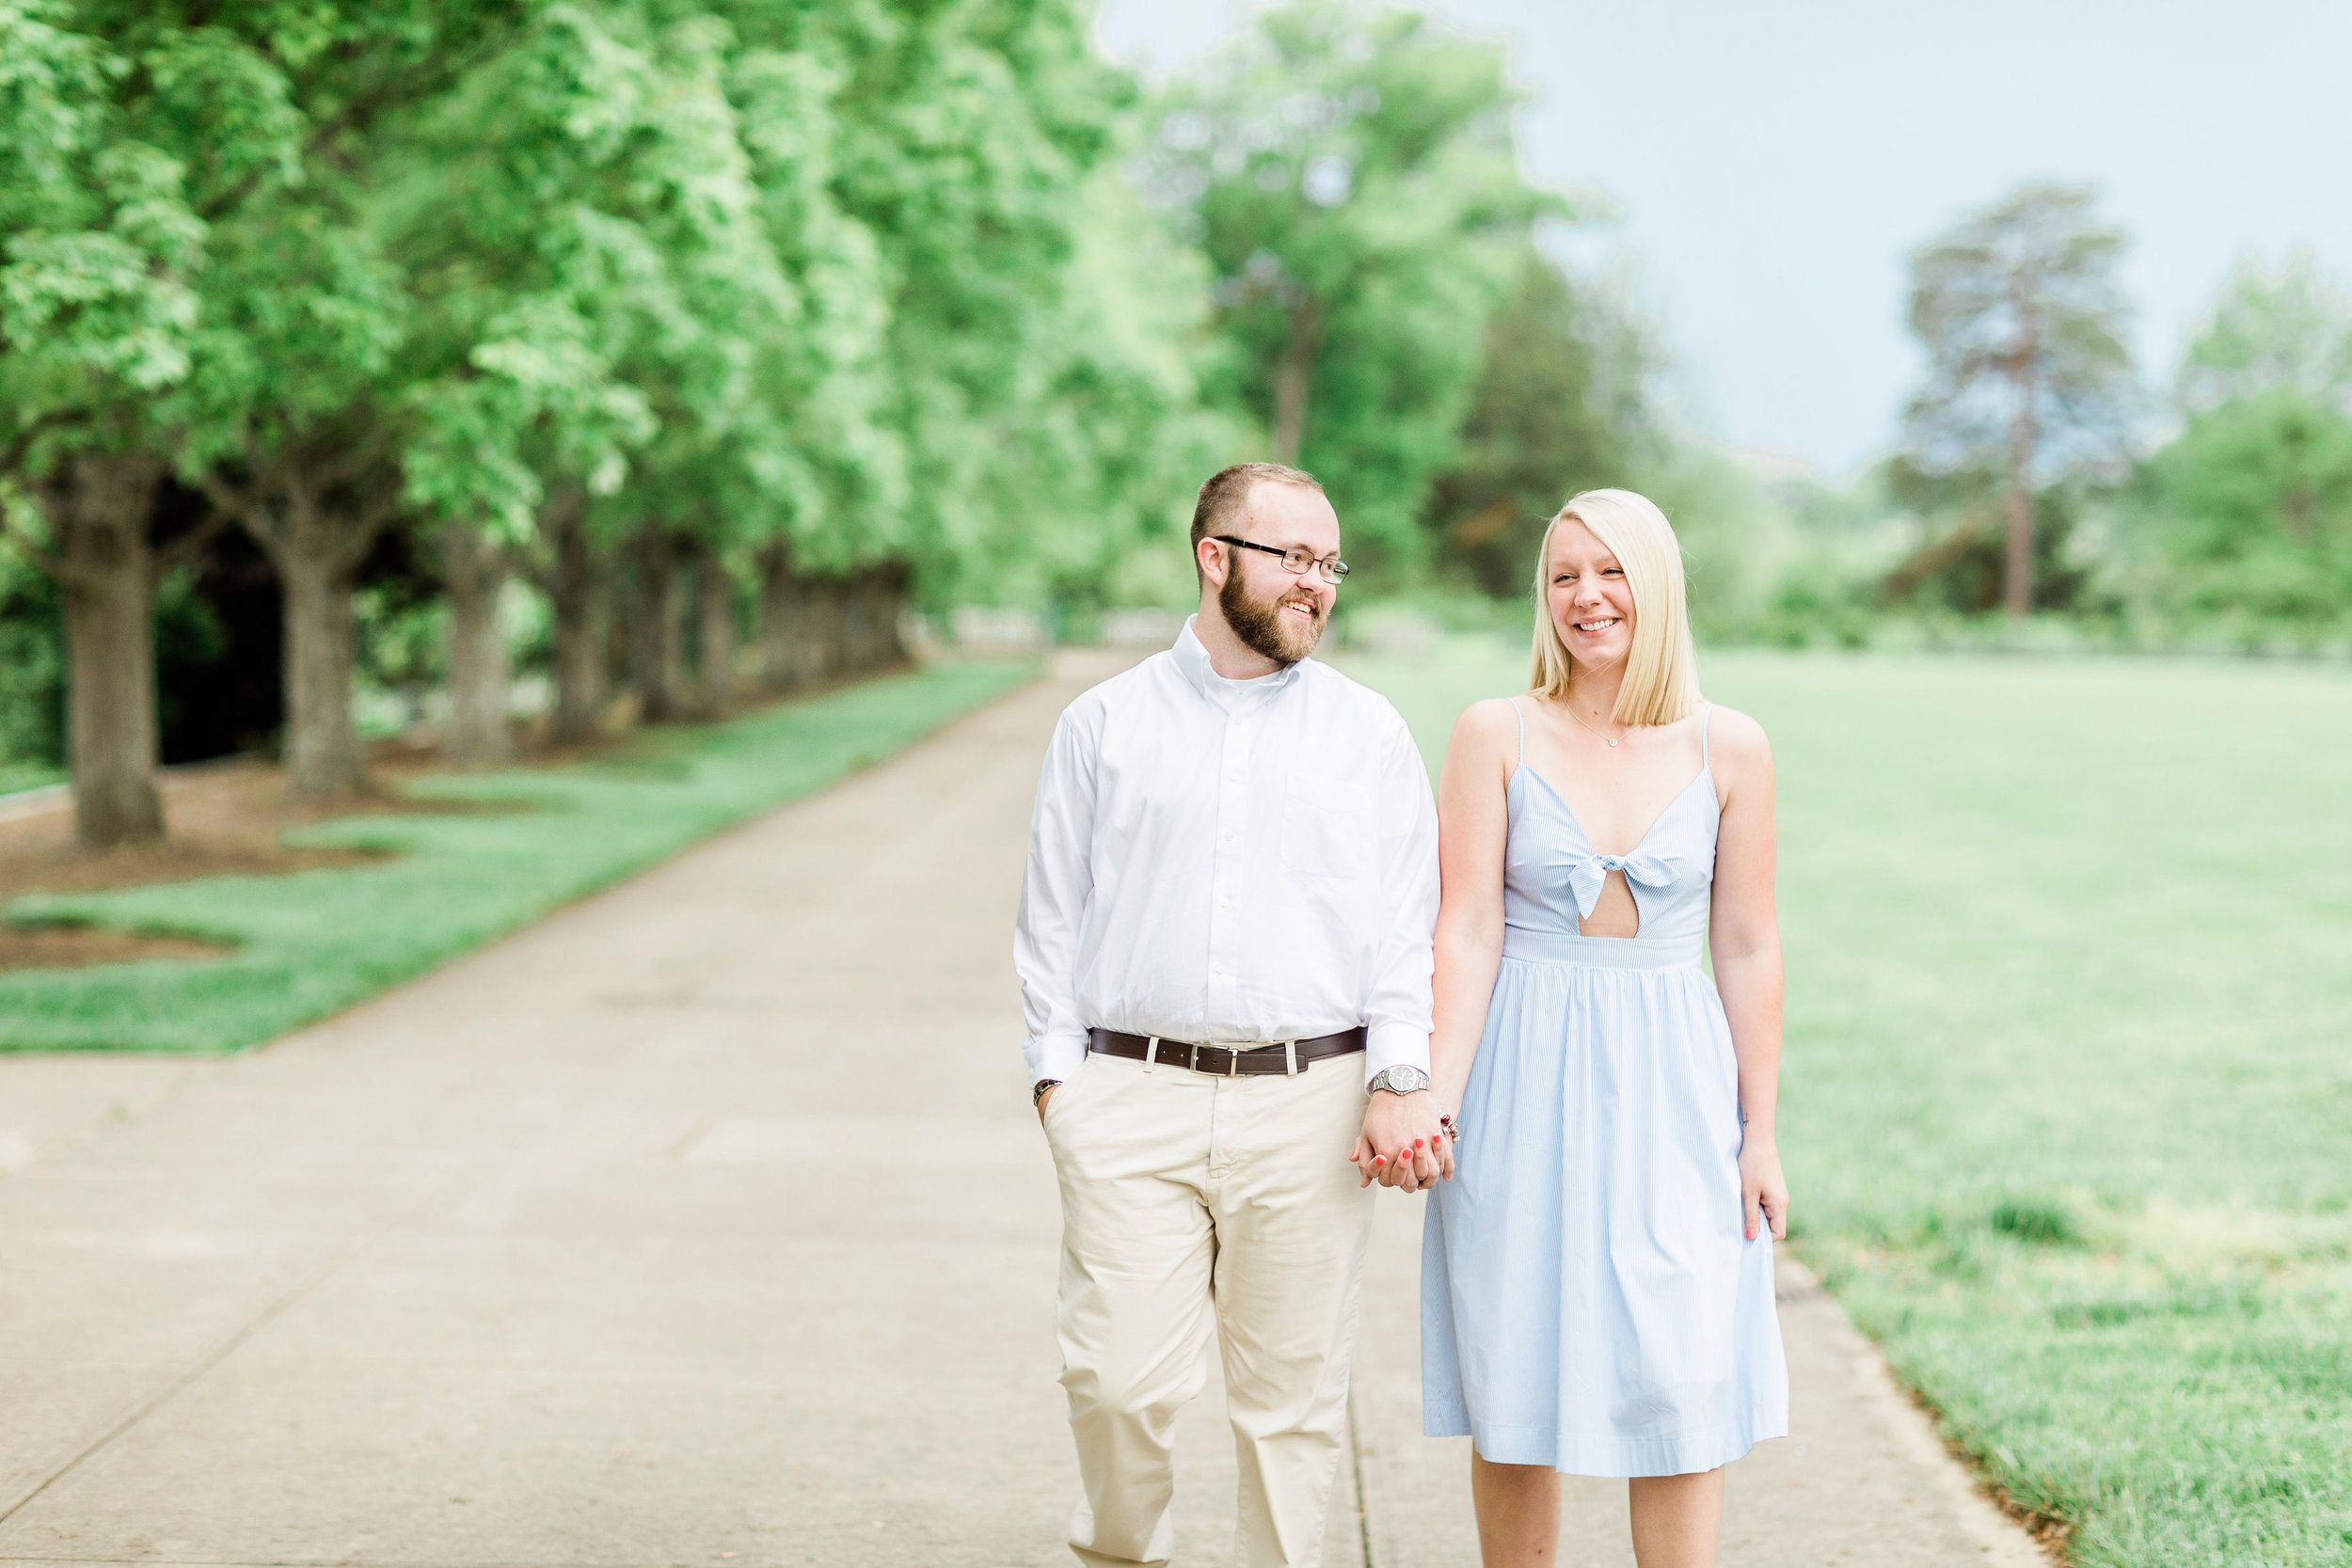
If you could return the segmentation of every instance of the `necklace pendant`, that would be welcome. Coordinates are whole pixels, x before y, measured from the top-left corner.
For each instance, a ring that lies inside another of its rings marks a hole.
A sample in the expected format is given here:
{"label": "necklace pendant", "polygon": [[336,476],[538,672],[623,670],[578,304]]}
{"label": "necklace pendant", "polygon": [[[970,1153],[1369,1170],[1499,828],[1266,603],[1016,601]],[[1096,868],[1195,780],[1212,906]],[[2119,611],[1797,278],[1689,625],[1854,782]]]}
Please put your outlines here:
{"label": "necklace pendant", "polygon": [[1621,737],[1606,737],[1608,746],[1614,748],[1618,746]]}

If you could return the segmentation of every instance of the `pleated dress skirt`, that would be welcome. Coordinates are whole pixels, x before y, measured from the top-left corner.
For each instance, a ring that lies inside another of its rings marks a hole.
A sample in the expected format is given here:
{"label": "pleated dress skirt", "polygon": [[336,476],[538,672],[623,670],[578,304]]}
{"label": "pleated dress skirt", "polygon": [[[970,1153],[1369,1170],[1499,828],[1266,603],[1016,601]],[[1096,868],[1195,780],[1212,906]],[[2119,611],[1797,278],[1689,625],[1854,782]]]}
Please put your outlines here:
{"label": "pleated dress skirt", "polygon": [[1774,1305],[1772,1242],[1744,1239],[1737,1161],[1740,1145],[1736,1062],[1723,1007],[1690,939],[1607,939],[1512,929],[1463,1103],[1454,1178],[1433,1188],[1426,1215],[1422,1291],[1424,1423],[1430,1436],[1470,1435],[1485,1459],[1600,1477],[1660,1476],[1708,1471],[1787,1432],[1788,1379]]}

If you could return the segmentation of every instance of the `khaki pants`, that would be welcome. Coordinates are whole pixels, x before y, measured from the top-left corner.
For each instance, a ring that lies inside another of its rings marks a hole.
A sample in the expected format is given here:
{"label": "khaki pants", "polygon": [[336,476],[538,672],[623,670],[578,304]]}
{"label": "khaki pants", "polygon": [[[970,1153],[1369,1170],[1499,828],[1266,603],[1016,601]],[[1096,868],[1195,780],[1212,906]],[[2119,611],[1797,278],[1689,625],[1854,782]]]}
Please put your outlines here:
{"label": "khaki pants", "polygon": [[1235,1568],[1314,1568],[1321,1557],[1327,1504],[1345,1441],[1347,1369],[1373,1198],[1345,1157],[1364,1115],[1361,1055],[1324,1060],[1292,1077],[1219,1078],[1173,1067],[1090,1054],[1080,1073],[1054,1092],[1044,1118],[1059,1176],[1064,1227],[1057,1327],[1085,1494],[1072,1523],[1072,1549],[1090,1568],[1170,1560],[1171,1430],[1177,1410],[1202,1389],[1212,1321],[1219,1337],[1240,1476]]}

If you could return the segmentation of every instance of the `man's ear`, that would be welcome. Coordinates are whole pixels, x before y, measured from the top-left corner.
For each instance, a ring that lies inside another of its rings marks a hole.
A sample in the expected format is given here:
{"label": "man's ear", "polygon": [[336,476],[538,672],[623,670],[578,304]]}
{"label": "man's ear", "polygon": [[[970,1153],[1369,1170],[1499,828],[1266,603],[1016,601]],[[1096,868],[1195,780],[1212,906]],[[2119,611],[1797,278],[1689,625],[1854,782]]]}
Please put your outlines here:
{"label": "man's ear", "polygon": [[1204,537],[1195,545],[1196,567],[1203,578],[1211,584],[1221,588],[1225,578],[1229,557],[1227,549],[1213,538]]}

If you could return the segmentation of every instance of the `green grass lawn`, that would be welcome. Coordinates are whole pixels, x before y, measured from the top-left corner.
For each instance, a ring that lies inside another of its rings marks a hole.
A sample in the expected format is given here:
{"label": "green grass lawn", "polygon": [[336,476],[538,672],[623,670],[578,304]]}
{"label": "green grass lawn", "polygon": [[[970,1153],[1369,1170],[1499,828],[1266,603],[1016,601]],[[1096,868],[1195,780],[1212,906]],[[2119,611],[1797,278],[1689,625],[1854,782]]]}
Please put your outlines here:
{"label": "green grass lawn", "polygon": [[[1789,988],[1782,1127],[1802,1254],[1992,1476],[2024,1505],[2074,1524],[2074,1562],[2142,1568],[2352,1563],[2352,676],[2342,670],[2237,663],[1734,653],[1702,659],[1708,693],[1760,719],[1776,745],[1782,847],[1780,903]],[[1525,657],[1460,644],[1415,660],[1350,662],[1406,711],[1435,769],[1454,715],[1471,699],[1524,688]]]}
{"label": "green grass lawn", "polygon": [[44,763],[0,760],[0,796],[48,786],[66,782],[67,776],[64,770]]}
{"label": "green grass lawn", "polygon": [[69,922],[232,942],[236,950],[218,960],[153,962],[0,974],[0,1050],[230,1051],[253,1044],[353,1004],[619,879],[763,809],[818,789],[890,753],[1028,677],[1025,665],[955,664],[868,682],[716,726],[649,731],[616,754],[563,768],[450,776],[427,781],[418,791],[515,806],[516,810],[344,817],[299,834],[299,843],[393,850],[395,860],[269,877],[223,877],[97,894],[24,897],[0,913],[16,922]]}

